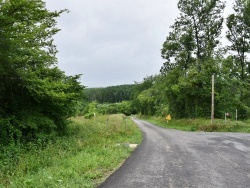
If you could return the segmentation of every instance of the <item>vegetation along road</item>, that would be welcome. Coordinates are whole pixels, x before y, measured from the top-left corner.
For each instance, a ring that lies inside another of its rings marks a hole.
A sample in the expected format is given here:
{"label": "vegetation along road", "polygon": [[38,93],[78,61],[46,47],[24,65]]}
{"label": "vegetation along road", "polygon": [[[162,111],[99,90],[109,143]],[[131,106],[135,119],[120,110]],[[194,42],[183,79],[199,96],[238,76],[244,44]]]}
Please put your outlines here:
{"label": "vegetation along road", "polygon": [[225,187],[229,188],[242,187],[249,187],[250,183],[250,134],[234,133],[216,133],[194,132],[185,132],[161,128],[144,121],[133,119],[143,132],[144,136],[144,140],[140,146],[118,171],[108,178],[99,188],[136,187],[217,187]]}

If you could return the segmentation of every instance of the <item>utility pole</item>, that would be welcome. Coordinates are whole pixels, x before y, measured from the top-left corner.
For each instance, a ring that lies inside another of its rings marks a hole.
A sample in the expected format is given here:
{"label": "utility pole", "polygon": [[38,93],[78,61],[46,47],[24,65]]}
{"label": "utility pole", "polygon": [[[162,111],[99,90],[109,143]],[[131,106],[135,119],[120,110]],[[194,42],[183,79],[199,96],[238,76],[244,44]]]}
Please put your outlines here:
{"label": "utility pole", "polygon": [[212,76],[212,98],[211,113],[211,123],[213,126],[214,122],[214,73]]}

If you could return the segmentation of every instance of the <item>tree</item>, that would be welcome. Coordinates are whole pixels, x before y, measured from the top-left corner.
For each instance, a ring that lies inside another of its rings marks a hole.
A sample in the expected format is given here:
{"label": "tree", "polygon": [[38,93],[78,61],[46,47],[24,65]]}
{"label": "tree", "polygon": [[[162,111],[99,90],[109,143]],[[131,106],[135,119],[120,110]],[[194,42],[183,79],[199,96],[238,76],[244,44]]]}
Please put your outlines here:
{"label": "tree", "polygon": [[[221,32],[223,21],[222,12],[225,7],[225,3],[220,0],[212,0],[208,1],[200,0],[180,0],[178,3],[178,7],[181,12],[179,17],[176,20],[173,26],[171,27],[173,30],[169,35],[163,45],[162,53],[162,57],[173,63],[171,64],[178,64],[175,66],[179,66],[182,61],[186,64],[182,67],[186,69],[188,68],[188,62],[193,62],[191,58],[195,58],[195,63],[197,67],[198,71],[201,71],[201,65],[207,58],[211,58],[214,54],[215,50],[219,43],[219,39]],[[165,67],[163,66],[162,71]]]}
{"label": "tree", "polygon": [[[149,115],[147,114],[148,110],[144,109],[143,108],[142,103],[144,103],[144,96],[147,97],[147,93],[146,95],[147,90],[151,88],[155,84],[156,78],[158,76],[146,76],[141,83],[137,82],[136,82],[135,86],[134,91],[131,97],[132,101],[132,108],[136,110],[134,111],[137,111],[137,113],[140,113],[144,115]],[[147,92],[150,93],[150,92],[151,91]]]}
{"label": "tree", "polygon": [[181,27],[183,31],[190,30],[192,27],[192,33],[194,44],[194,48],[193,52],[196,56],[196,60],[199,72],[201,68],[200,64],[204,62],[208,58],[212,57],[214,54],[214,50],[217,46],[219,42],[219,39],[221,32],[223,21],[222,13],[225,7],[225,3],[220,0],[206,0],[208,1],[200,0],[180,0],[178,4],[178,8],[180,9],[181,13],[178,23],[179,27]]}
{"label": "tree", "polygon": [[62,132],[66,127],[67,118],[74,114],[79,100],[81,97],[83,88],[78,81],[80,75],[72,76],[66,76],[64,72],[58,69],[56,55],[56,47],[53,43],[53,36],[60,30],[56,28],[56,18],[60,16],[65,10],[51,12],[46,9],[45,4],[42,0],[1,0],[0,4],[0,95],[0,125],[4,130],[4,135],[0,135],[1,141],[10,140],[10,137],[15,138],[28,138],[32,139],[36,135],[43,132],[48,133],[55,131]]}
{"label": "tree", "polygon": [[177,18],[173,26],[171,31],[163,45],[162,53],[162,57],[167,60],[161,68],[161,73],[166,75],[166,82],[168,82],[166,94],[169,100],[169,110],[173,112],[176,117],[203,117],[208,115],[207,109],[210,109],[210,98],[209,85],[212,74],[218,72],[218,66],[216,60],[216,48],[218,47],[223,21],[222,13],[225,6],[225,3],[220,0],[210,0],[206,1],[202,0],[180,0],[178,3],[178,7],[180,11],[180,17]]}
{"label": "tree", "polygon": [[139,102],[139,106],[140,112],[142,115],[154,115],[155,109],[155,105],[156,97],[155,90],[152,88],[145,90],[140,93],[137,98],[138,102]]}
{"label": "tree", "polygon": [[185,32],[186,31],[183,32],[179,26],[179,22],[176,22],[172,27],[173,31],[169,33],[163,45],[162,52],[161,50],[162,58],[166,59],[166,61],[162,67],[161,68],[160,73],[165,74],[170,71],[176,68],[177,68],[184,71],[185,76],[190,65],[192,65],[195,59],[192,56],[192,52],[194,49],[194,42],[192,34],[192,29],[190,28]]}
{"label": "tree", "polygon": [[238,101],[238,105],[239,113],[242,118],[246,118],[250,112],[250,107],[249,109],[250,104],[248,99],[250,95],[249,91],[244,88],[249,88],[249,80],[250,66],[249,62],[248,55],[250,51],[250,24],[249,20],[250,16],[250,0],[236,0],[233,7],[234,13],[229,15],[227,18],[227,26],[228,30],[226,36],[230,43],[232,43],[228,46],[228,50],[233,53],[232,54],[233,59],[236,70],[234,75],[234,79],[238,80],[238,86],[235,92],[235,97],[240,96]]}
{"label": "tree", "polygon": [[247,67],[249,67],[249,63],[247,59],[247,53],[249,53],[250,47],[249,42],[250,44],[250,27],[248,17],[249,19],[250,12],[247,12],[246,6],[248,1],[244,0],[236,0],[234,5],[233,8],[235,12],[236,13],[230,14],[227,18],[227,25],[228,29],[226,37],[230,41],[231,45],[228,46],[229,51],[235,52],[234,58],[235,57],[237,68],[238,66],[240,70],[239,79],[243,81],[245,80],[247,72]]}

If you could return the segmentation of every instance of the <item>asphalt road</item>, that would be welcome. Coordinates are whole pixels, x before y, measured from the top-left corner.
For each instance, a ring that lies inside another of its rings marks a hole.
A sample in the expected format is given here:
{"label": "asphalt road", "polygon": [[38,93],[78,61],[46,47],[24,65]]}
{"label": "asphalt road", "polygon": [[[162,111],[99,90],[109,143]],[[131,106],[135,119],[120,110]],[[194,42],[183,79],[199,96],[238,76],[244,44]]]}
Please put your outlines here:
{"label": "asphalt road", "polygon": [[136,149],[130,158],[112,175],[99,187],[102,188],[185,188],[191,187],[204,188],[250,188],[250,134],[228,133],[215,133],[193,132],[187,132],[165,129],[137,119],[133,119],[142,131],[144,135],[144,140],[140,146]]}

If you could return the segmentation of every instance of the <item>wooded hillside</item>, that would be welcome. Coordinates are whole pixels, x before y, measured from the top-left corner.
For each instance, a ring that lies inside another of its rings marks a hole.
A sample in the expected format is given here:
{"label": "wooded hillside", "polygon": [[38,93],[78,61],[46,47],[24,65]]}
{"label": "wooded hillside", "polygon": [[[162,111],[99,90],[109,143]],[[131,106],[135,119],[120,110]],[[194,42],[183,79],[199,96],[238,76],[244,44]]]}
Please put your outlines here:
{"label": "wooded hillside", "polygon": [[85,96],[86,94],[87,101],[96,101],[100,103],[116,103],[124,101],[127,101],[131,99],[131,96],[134,91],[135,85],[119,85],[117,86],[113,86],[102,88],[86,88],[84,91]]}

